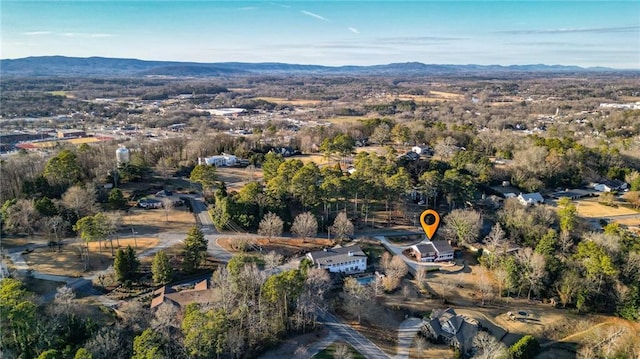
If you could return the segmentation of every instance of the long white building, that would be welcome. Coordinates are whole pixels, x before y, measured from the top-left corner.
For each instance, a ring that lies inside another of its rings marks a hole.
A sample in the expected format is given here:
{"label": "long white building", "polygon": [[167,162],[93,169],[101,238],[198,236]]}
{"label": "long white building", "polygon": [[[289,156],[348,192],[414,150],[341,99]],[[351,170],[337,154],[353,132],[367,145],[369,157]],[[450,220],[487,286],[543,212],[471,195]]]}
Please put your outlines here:
{"label": "long white building", "polygon": [[320,251],[311,252],[306,255],[313,263],[316,267],[326,269],[331,272],[356,273],[365,271],[367,266],[367,257],[366,255],[359,246],[348,246],[350,247],[333,248]]}

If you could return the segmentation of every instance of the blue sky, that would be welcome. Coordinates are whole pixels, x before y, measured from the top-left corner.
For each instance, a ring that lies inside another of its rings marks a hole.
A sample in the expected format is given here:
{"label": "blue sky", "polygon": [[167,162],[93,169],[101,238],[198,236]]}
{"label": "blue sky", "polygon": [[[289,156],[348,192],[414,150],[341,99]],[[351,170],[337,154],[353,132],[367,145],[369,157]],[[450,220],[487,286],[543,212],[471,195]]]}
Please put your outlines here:
{"label": "blue sky", "polygon": [[0,0],[1,58],[16,58],[41,55],[94,56],[202,62],[240,61],[245,62],[280,62],[331,65],[364,65],[414,61],[438,64],[556,64],[640,69],[640,1],[319,1],[181,1],[159,0],[136,1],[114,0],[106,1],[86,0],[62,1]]}

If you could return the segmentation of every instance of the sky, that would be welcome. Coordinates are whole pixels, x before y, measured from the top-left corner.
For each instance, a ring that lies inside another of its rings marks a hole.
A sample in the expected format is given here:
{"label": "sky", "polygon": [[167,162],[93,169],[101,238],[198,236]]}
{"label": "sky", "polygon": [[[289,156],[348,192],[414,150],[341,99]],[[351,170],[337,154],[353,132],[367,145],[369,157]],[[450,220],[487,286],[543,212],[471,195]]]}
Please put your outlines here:
{"label": "sky", "polygon": [[366,65],[416,61],[428,64],[479,64],[483,65],[546,64],[576,65],[585,67],[600,66],[640,70],[640,0],[614,1],[559,1],[549,0],[527,1],[344,1],[215,1],[211,0],[189,1],[155,0],[139,1],[117,0],[82,0],[64,1],[0,0],[0,59],[50,55],[88,57],[93,56],[199,62],[278,62],[327,65]]}

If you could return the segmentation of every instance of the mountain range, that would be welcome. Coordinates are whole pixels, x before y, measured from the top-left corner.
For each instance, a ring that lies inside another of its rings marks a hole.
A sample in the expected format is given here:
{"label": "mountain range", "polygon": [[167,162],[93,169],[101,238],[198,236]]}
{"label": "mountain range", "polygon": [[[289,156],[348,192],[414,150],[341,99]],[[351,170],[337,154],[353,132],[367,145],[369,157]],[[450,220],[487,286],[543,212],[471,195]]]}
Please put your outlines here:
{"label": "mountain range", "polygon": [[533,74],[605,73],[626,71],[600,67],[583,68],[578,66],[548,65],[539,64],[531,65],[453,65],[425,64],[417,62],[397,63],[382,65],[360,66],[335,66],[307,65],[267,62],[261,63],[226,62],[208,63],[165,61],[152,61],[133,59],[94,57],[84,58],[59,56],[42,56],[14,59],[0,59],[0,76],[5,77],[155,77],[221,77],[251,75],[312,75],[316,76],[333,75],[345,75],[356,76],[360,75],[397,76],[409,75],[416,76],[459,76],[463,75],[476,76],[520,74],[526,73]]}

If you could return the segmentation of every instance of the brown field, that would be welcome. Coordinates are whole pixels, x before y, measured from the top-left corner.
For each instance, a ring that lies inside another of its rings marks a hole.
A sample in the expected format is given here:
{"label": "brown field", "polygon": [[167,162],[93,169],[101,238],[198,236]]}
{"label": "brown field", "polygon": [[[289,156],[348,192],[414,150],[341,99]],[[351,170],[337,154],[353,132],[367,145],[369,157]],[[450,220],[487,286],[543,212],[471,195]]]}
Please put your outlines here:
{"label": "brown field", "polygon": [[636,102],[640,101],[640,97],[638,96],[621,96],[621,100],[625,102]]}
{"label": "brown field", "polygon": [[621,225],[629,227],[640,227],[640,217],[638,218],[632,218],[616,219],[613,221]]}
{"label": "brown field", "polygon": [[356,123],[360,121],[368,119],[368,117],[360,116],[335,116],[324,120],[333,124],[349,124]]}
{"label": "brown field", "polygon": [[[285,237],[272,238],[270,242],[267,238],[249,236],[250,242],[261,247],[263,253],[274,251],[286,257],[289,257],[302,254],[312,250],[316,250],[328,246],[333,245],[333,241],[327,239],[315,238],[311,238],[304,241],[302,239]],[[221,238],[216,242],[222,247],[231,252],[236,252],[232,246],[232,241],[239,239],[241,237],[235,236],[233,237]]]}
{"label": "brown field", "polygon": [[[37,248],[31,253],[23,256],[30,268],[41,273],[74,277],[79,277],[86,273],[80,255],[80,247],[85,245],[82,243],[75,243],[64,246],[61,252],[53,251],[48,248]],[[100,251],[98,242],[89,242],[89,255],[90,271],[103,270],[113,263],[110,242],[102,242],[102,251]],[[142,237],[134,239],[130,238],[119,240],[119,248],[117,240],[113,240],[114,251],[120,248],[125,248],[130,244],[138,253],[155,246],[159,243],[157,238]]]}
{"label": "brown field", "polygon": [[246,184],[253,181],[260,181],[263,175],[262,173],[262,169],[258,168],[249,168],[251,167],[243,168],[221,167],[217,169],[217,175],[219,180],[224,181],[226,185],[228,190],[233,190],[237,191],[241,188]]}
{"label": "brown field", "polygon": [[256,97],[255,100],[262,100],[273,103],[280,104],[296,106],[314,106],[323,103],[323,101],[317,100],[296,99],[292,99],[273,97]]}
{"label": "brown field", "polygon": [[167,214],[164,209],[144,209],[134,208],[130,210],[128,214],[123,217],[123,225],[125,233],[131,229],[125,229],[132,226],[135,231],[139,233],[156,233],[162,231],[186,231],[196,223],[194,215],[183,206],[175,209],[170,209]]}
{"label": "brown field", "polygon": [[638,212],[622,206],[614,207],[606,206],[597,202],[597,199],[589,199],[583,200],[576,201],[577,207],[577,211],[579,216],[587,218],[597,218],[613,216],[627,215],[634,214],[638,214]]}
{"label": "brown field", "polygon": [[416,103],[427,102],[436,102],[440,101],[447,100],[447,98],[439,97],[434,97],[419,95],[400,95],[396,96],[387,96],[390,101],[396,100],[405,101],[415,101]]}
{"label": "brown field", "polygon": [[445,344],[434,344],[427,342],[426,348],[421,350],[418,349],[415,344],[417,336],[413,344],[409,354],[409,359],[439,358],[453,358],[453,350]]}
{"label": "brown field", "polygon": [[429,93],[431,96],[435,96],[450,99],[463,99],[464,97],[463,95],[454,93],[439,91],[429,91]]}

